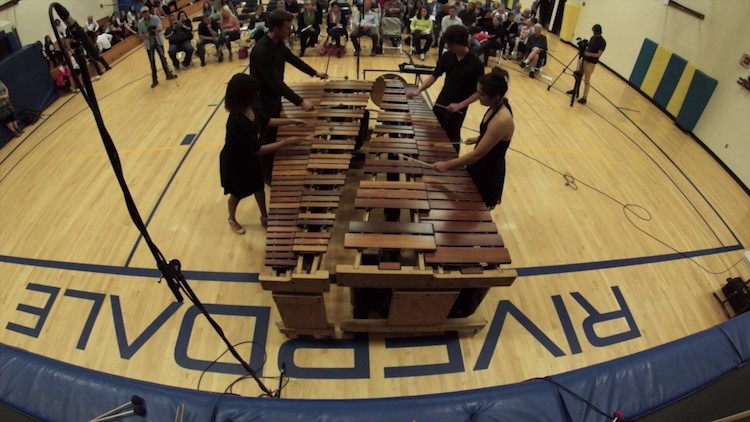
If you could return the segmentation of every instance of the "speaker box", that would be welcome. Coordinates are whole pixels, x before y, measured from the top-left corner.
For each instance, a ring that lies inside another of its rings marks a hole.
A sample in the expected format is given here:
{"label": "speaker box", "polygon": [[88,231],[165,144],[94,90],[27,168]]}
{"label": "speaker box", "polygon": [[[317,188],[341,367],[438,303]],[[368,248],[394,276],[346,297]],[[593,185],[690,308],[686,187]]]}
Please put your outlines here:
{"label": "speaker box", "polygon": [[748,282],[743,281],[741,278],[728,278],[726,285],[722,287],[722,291],[726,300],[730,304],[736,315],[738,315],[750,310],[750,288],[748,288]]}

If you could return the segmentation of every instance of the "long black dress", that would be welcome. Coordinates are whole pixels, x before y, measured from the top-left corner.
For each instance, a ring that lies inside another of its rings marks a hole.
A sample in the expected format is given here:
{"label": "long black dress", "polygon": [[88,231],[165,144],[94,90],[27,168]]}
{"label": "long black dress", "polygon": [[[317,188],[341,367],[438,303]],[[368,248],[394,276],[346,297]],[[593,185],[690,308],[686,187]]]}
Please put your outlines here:
{"label": "long black dress", "polygon": [[[487,207],[491,209],[501,201],[504,183],[505,173],[505,155],[510,144],[510,140],[501,140],[484,156],[473,164],[466,167]],[[483,140],[489,123],[492,120],[502,107],[507,107],[512,116],[512,110],[506,98],[501,106],[493,112],[489,118],[486,118],[488,111],[480,125],[480,133],[479,140],[475,147],[479,145]]]}
{"label": "long black dress", "polygon": [[264,189],[263,174],[260,158],[257,152],[261,146],[259,135],[262,128],[268,124],[269,119],[258,112],[254,121],[249,120],[243,113],[230,113],[227,121],[225,145],[220,154],[220,169],[221,183],[225,194],[230,194],[241,199]]}

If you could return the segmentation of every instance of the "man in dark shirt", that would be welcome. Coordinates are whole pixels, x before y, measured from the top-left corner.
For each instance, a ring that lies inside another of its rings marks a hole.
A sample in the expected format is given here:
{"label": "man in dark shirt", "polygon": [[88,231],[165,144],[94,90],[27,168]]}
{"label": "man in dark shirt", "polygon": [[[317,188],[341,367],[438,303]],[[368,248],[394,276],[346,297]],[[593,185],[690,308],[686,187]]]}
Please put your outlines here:
{"label": "man in dark shirt", "polygon": [[446,74],[443,88],[435,102],[433,111],[457,151],[460,149],[461,137],[460,131],[469,105],[479,99],[476,89],[479,78],[484,75],[484,66],[477,56],[470,54],[468,44],[469,34],[467,28],[461,25],[454,25],[447,28],[443,36],[448,51],[441,56],[432,75],[428,76],[418,90],[412,90],[407,93],[407,98],[412,98],[429,88],[442,74]]}
{"label": "man in dark shirt", "polygon": [[181,51],[186,53],[182,64],[185,69],[190,66],[192,57],[194,50],[190,42],[192,38],[192,26],[190,20],[178,21],[176,15],[173,14],[169,16],[170,22],[170,26],[165,32],[165,36],[170,42],[168,53],[173,63],[176,70],[180,68],[180,63],[177,57],[177,53]]}
{"label": "man in dark shirt", "polygon": [[467,3],[466,8],[457,14],[458,16],[467,28],[471,27],[475,25],[477,20],[477,16],[475,12],[475,4],[471,2]]}
{"label": "man in dark shirt", "polygon": [[598,62],[606,47],[606,42],[602,35],[602,30],[601,25],[597,24],[592,27],[593,35],[589,42],[582,59],[582,67],[584,87],[584,91],[582,97],[577,101],[582,104],[586,104],[590,85],[590,78]]}
{"label": "man in dark shirt", "polygon": [[223,56],[222,47],[225,43],[225,39],[221,31],[219,23],[213,20],[211,14],[206,13],[203,17],[203,21],[198,25],[198,33],[199,39],[197,43],[197,54],[201,62],[201,66],[205,66],[205,44],[214,44],[216,49],[216,53],[219,62],[223,62]]}
{"label": "man in dark shirt", "polygon": [[[288,100],[306,111],[314,110],[314,105],[297,94],[284,83],[284,71],[286,61],[307,75],[328,79],[327,73],[316,71],[301,59],[293,54],[285,45],[291,33],[293,15],[285,10],[276,9],[268,15],[269,32],[257,42],[249,57],[249,73],[258,79],[261,90],[259,95],[261,112],[268,118],[279,118],[282,107],[282,96]],[[267,154],[262,156],[266,182],[270,181],[273,162],[273,154]],[[275,142],[277,132],[275,128],[264,128],[261,134],[261,142],[265,144]]]}
{"label": "man in dark shirt", "polygon": [[546,37],[543,33],[542,24],[536,23],[533,28],[534,32],[533,35],[529,36],[526,42],[526,48],[529,53],[527,57],[520,64],[521,68],[525,68],[530,67],[529,76],[534,79],[534,69],[541,67],[546,63],[546,53],[548,46]]}

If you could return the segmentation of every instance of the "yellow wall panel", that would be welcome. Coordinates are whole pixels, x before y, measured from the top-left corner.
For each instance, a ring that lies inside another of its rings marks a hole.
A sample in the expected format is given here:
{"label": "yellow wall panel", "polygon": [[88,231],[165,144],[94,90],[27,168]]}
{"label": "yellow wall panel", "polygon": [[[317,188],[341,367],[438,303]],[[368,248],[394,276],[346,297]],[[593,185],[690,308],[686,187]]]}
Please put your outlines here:
{"label": "yellow wall panel", "polygon": [[640,89],[650,97],[653,97],[657,89],[672,55],[672,52],[659,45],[655,53],[645,77]]}
{"label": "yellow wall panel", "polygon": [[692,80],[696,70],[696,67],[692,64],[688,62],[683,72],[672,96],[667,106],[667,111],[674,116],[677,116],[683,104]]}

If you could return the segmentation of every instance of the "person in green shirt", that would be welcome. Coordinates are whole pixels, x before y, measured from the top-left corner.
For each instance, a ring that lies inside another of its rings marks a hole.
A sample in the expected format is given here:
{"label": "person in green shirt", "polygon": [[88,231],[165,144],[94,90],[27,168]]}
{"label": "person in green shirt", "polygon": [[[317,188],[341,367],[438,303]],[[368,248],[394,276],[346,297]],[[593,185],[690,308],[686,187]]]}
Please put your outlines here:
{"label": "person in green shirt", "polygon": [[[412,39],[412,47],[415,49],[421,60],[425,60],[425,55],[429,50],[433,41],[432,33],[433,23],[429,16],[429,12],[426,7],[421,7],[412,19],[410,27]],[[420,41],[425,40],[424,46],[423,48]]]}
{"label": "person in green shirt", "polygon": [[321,16],[318,11],[313,8],[313,4],[310,0],[306,0],[304,4],[304,8],[298,17],[298,31],[300,38],[300,57],[304,57],[305,49],[309,47],[314,47],[320,33]]}

